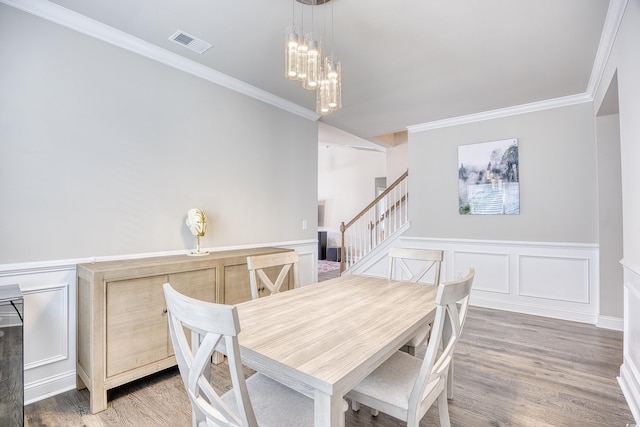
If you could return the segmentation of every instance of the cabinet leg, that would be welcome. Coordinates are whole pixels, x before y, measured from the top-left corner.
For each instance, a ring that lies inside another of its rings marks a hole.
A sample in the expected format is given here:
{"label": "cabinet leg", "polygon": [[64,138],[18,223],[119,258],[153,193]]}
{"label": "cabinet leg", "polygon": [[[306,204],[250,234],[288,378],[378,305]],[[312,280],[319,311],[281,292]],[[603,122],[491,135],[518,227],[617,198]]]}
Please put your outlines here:
{"label": "cabinet leg", "polygon": [[76,375],[76,388],[77,390],[81,390],[87,388],[85,384],[79,375]]}
{"label": "cabinet leg", "polygon": [[107,409],[107,390],[95,390],[90,392],[90,410],[91,414],[95,414],[103,411]]}

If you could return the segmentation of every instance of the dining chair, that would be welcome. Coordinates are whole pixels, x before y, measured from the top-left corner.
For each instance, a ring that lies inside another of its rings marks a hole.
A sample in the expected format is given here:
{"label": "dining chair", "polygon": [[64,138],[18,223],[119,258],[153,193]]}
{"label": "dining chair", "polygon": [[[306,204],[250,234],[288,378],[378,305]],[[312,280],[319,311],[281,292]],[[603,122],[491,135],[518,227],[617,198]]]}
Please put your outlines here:
{"label": "dining chair", "polygon": [[[180,373],[192,406],[193,426],[202,427],[215,426],[252,427],[263,426],[284,427],[313,426],[314,421],[313,414],[314,404],[313,400],[259,373],[254,374],[245,380],[240,354],[238,335],[241,330],[236,306],[211,303],[193,299],[178,292],[168,282],[163,287],[166,301],[169,329]],[[209,381],[211,357],[213,353],[223,340],[233,388],[220,396]],[[190,331],[192,346],[188,341],[186,329]]]}
{"label": "dining chair", "polygon": [[[440,284],[440,279],[441,265],[444,254],[444,250],[421,249],[394,247],[389,248],[389,264],[388,279],[406,280],[417,283],[427,275],[431,270],[433,273],[433,280],[432,285],[436,286]],[[418,348],[426,342],[430,334],[430,325],[421,330],[405,344],[407,352],[415,357]],[[415,266],[412,270],[406,261],[420,261],[419,269],[414,274]]]}
{"label": "dining chair", "polygon": [[[345,397],[352,399],[352,408],[358,411],[360,403],[407,422],[407,427],[418,427],[420,421],[432,405],[437,402],[441,427],[450,427],[447,397],[447,385],[449,368],[455,347],[463,328],[469,304],[470,292],[475,272],[472,268],[463,279],[439,284],[436,298],[436,313],[431,335],[424,360],[401,351],[396,352],[368,376],[354,387]],[[445,322],[450,328],[450,333],[444,334]]]}
{"label": "dining chair", "polygon": [[[265,290],[271,295],[280,292],[282,286],[290,270],[293,275],[293,284],[294,288],[299,287],[299,274],[298,265],[299,257],[297,251],[290,251],[271,254],[257,255],[247,257],[247,265],[250,275],[251,294],[253,299],[259,298],[261,291]],[[280,267],[276,280],[272,281],[265,270],[273,267]]]}

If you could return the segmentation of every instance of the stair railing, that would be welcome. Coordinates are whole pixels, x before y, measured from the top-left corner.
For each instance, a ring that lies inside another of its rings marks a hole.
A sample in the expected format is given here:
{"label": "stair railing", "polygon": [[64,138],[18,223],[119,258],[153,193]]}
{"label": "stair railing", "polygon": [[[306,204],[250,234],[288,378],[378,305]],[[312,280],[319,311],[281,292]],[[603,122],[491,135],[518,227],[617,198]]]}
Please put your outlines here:
{"label": "stair railing", "polygon": [[408,170],[379,195],[347,224],[341,222],[341,260],[340,271],[342,272],[349,268],[359,260],[370,252],[389,236],[405,224],[408,220]]}

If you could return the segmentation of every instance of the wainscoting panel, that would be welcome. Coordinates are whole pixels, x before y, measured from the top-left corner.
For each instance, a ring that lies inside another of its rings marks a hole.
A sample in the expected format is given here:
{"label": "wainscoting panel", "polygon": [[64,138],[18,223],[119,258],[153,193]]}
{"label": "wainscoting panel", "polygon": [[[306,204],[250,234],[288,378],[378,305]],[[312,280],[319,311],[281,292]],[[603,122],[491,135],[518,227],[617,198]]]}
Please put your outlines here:
{"label": "wainscoting panel", "polygon": [[506,294],[510,294],[510,261],[508,253],[490,253],[455,251],[451,251],[453,262],[451,268],[454,272],[453,278],[450,274],[448,280],[462,278],[468,272],[469,268],[475,268],[475,275],[473,285],[474,291],[492,292]]}
{"label": "wainscoting panel", "polygon": [[585,258],[567,258],[543,256],[519,255],[518,260],[519,284],[518,295],[522,296],[564,301],[589,304],[589,260]]}
{"label": "wainscoting panel", "polygon": [[[37,288],[23,291],[25,305],[32,313],[26,312],[25,317],[24,330],[25,342],[24,369],[28,370],[67,359],[69,355],[69,283]],[[30,315],[37,312],[37,316]]]}
{"label": "wainscoting panel", "polygon": [[24,297],[24,356],[25,370],[24,374],[25,392],[24,396],[26,404],[75,387],[75,329],[76,325],[75,300],[75,262],[67,260],[57,263],[34,263],[15,266],[4,266],[0,271],[0,286],[10,284],[19,284]]}
{"label": "wainscoting panel", "polygon": [[620,376],[618,379],[626,399],[637,423],[640,423],[640,270],[635,270],[626,265],[623,259],[624,271],[624,281],[625,285],[624,294],[624,338],[623,361],[620,371]]}

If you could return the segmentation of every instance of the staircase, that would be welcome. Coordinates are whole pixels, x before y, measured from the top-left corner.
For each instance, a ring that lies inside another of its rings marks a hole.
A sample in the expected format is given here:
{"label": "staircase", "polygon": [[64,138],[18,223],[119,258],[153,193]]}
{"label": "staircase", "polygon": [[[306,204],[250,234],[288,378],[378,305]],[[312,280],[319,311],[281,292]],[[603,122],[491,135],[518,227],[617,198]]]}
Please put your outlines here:
{"label": "staircase", "polygon": [[346,224],[341,222],[341,273],[352,268],[365,257],[379,247],[394,234],[402,231],[408,223],[408,170],[351,220]]}

